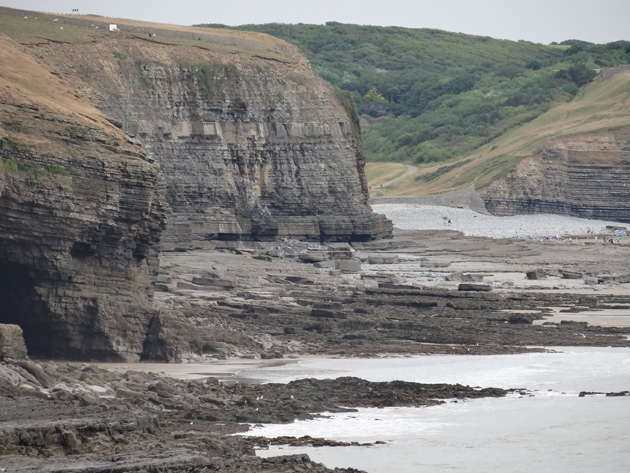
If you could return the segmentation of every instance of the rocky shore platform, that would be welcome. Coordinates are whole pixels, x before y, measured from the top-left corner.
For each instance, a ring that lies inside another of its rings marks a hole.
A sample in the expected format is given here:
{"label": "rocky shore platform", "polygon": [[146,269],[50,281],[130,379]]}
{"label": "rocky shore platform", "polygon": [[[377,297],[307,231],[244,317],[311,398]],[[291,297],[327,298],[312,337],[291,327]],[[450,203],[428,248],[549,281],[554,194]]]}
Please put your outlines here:
{"label": "rocky shore platform", "polygon": [[[269,359],[295,358],[304,355],[368,357],[402,354],[454,354],[477,355],[521,353],[559,346],[630,346],[630,328],[605,326],[570,320],[547,322],[544,316],[630,310],[630,280],[625,245],[591,245],[579,238],[570,244],[526,240],[467,237],[455,231],[434,231],[396,231],[394,238],[366,243],[322,245],[292,241],[257,243],[232,251],[164,253],[154,283],[156,291],[155,314],[145,346],[146,361],[201,363],[231,357]],[[307,437],[270,439],[236,436],[258,423],[281,423],[365,407],[428,406],[452,400],[504,396],[509,392],[499,388],[395,381],[378,383],[352,378],[329,380],[304,379],[285,384],[228,383],[211,376],[192,380],[176,379],[142,369],[108,369],[100,365],[29,359],[19,326],[0,325],[0,468],[13,472],[225,472],[359,471],[350,469],[331,470],[301,454],[267,459],[255,457],[255,449],[273,444],[302,445],[352,445],[348,443]]]}
{"label": "rocky shore platform", "polygon": [[[295,419],[313,418],[323,412],[353,412],[356,407],[425,406],[443,403],[445,399],[466,399],[504,396],[508,391],[492,388],[474,388],[460,385],[411,383],[407,382],[376,383],[349,377],[332,380],[303,379],[286,384],[224,384],[213,378],[197,380],[179,380],[141,371],[128,370],[122,374],[95,366],[52,362],[34,363],[26,358],[18,359],[4,357],[0,365],[0,465],[6,472],[201,472],[218,471],[241,472],[259,471],[280,472],[306,471],[325,472],[350,472],[359,470],[347,469],[329,469],[301,455],[264,459],[255,457],[254,446],[269,445],[269,441],[230,435],[248,430],[248,424],[291,422]],[[4,353],[20,353],[12,348],[23,343],[16,334],[21,331],[17,326],[1,325],[0,330]],[[325,445],[352,445],[321,439],[274,439],[274,443]]]}

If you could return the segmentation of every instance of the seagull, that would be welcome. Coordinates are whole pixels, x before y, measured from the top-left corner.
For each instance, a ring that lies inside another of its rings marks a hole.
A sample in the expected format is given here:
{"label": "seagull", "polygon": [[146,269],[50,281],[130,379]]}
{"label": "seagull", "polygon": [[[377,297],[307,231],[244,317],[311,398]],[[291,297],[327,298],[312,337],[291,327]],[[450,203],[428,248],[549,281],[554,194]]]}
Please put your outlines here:
{"label": "seagull", "polygon": [[586,337],[585,334],[580,333],[579,335],[581,335],[584,339]]}
{"label": "seagull", "polygon": [[291,395],[291,399],[294,399],[294,397],[295,396]]}

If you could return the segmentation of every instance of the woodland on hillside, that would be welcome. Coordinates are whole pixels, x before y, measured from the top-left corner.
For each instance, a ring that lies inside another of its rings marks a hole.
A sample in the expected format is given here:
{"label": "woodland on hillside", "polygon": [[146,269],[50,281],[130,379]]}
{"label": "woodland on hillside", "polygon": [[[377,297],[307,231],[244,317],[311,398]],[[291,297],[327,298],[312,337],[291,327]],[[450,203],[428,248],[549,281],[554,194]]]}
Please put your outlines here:
{"label": "woodland on hillside", "polygon": [[[465,155],[508,130],[533,119],[558,104],[572,100],[580,88],[596,76],[596,69],[630,63],[630,42],[622,41],[600,45],[574,40],[548,45],[494,39],[429,29],[415,29],[351,25],[330,22],[325,25],[285,24],[243,25],[237,29],[267,33],[295,44],[306,54],[317,74],[338,87],[351,93],[360,113],[374,116],[391,116],[396,118],[374,126],[363,134],[366,159],[373,161],[394,161],[410,163],[438,162]],[[213,27],[226,27],[222,25],[199,25]]]}

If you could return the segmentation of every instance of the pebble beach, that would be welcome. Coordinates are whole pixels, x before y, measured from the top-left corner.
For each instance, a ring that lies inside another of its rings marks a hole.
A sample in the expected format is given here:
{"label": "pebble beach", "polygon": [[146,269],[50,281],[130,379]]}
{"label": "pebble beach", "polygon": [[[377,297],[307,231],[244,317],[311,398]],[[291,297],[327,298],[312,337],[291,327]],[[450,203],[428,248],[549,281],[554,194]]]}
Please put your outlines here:
{"label": "pebble beach", "polygon": [[[407,230],[416,230],[449,229],[460,231],[469,236],[478,236],[494,238],[532,238],[536,239],[548,236],[586,234],[589,227],[595,233],[605,232],[606,226],[626,227],[630,224],[600,220],[592,220],[552,214],[538,214],[501,217],[479,213],[468,209],[411,204],[377,204],[372,206],[374,211],[385,215],[393,221],[394,227]],[[450,219],[452,225],[445,224]]]}

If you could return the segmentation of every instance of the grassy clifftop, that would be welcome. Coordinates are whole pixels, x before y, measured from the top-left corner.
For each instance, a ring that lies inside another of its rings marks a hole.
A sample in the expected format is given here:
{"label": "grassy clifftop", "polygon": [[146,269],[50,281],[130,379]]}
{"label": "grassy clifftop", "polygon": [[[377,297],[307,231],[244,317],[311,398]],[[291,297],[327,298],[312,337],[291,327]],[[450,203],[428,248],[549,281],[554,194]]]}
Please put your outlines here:
{"label": "grassy clifftop", "polygon": [[[185,45],[227,53],[244,53],[285,62],[295,62],[301,56],[295,47],[282,40],[263,33],[234,31],[218,29],[199,28],[166,24],[160,24],[131,20],[90,15],[59,15],[0,7],[0,32],[23,45],[35,44],[47,42],[82,43],[97,41],[101,38],[116,36],[134,37],[158,44]],[[116,24],[120,31],[109,32],[109,24]]]}

